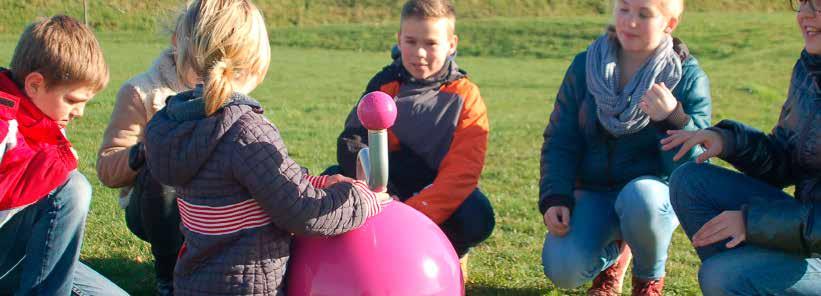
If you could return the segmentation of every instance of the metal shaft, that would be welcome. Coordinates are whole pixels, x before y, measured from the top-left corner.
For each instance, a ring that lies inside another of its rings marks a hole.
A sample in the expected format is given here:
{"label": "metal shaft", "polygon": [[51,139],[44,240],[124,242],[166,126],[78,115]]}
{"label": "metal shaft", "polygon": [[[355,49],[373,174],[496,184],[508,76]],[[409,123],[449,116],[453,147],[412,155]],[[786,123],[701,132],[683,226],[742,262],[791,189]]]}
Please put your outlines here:
{"label": "metal shaft", "polygon": [[370,164],[370,171],[368,181],[370,188],[375,192],[386,192],[389,174],[388,161],[388,135],[387,130],[369,130],[368,135],[368,140]]}

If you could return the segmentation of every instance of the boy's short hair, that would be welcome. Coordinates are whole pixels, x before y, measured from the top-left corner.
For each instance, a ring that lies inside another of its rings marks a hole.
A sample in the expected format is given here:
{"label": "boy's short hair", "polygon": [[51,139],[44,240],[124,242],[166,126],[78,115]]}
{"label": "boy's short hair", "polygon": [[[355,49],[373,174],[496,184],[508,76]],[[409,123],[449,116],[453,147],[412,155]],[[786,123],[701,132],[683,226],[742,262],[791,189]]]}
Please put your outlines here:
{"label": "boy's short hair", "polygon": [[454,5],[448,0],[408,0],[403,6],[401,14],[401,22],[409,18],[429,19],[442,18],[446,18],[455,23],[456,14]]}
{"label": "boy's short hair", "polygon": [[109,78],[109,70],[103,56],[102,50],[96,38],[89,28],[71,17],[63,15],[58,15],[50,18],[42,18],[29,25],[20,36],[10,64],[10,70],[15,81],[21,85],[29,74],[37,72],[43,75],[48,88],[69,85],[87,85],[97,92],[101,90],[107,85]]}

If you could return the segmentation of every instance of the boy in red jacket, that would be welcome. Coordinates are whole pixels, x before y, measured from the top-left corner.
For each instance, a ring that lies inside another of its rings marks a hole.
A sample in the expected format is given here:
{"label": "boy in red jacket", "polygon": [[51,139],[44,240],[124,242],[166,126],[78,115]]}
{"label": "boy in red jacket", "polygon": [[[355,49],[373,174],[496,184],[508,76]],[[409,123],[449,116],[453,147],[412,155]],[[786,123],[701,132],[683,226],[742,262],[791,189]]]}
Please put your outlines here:
{"label": "boy in red jacket", "polygon": [[56,16],[38,21],[27,27],[21,36],[11,62],[11,69],[0,69],[0,291],[11,291],[17,295],[68,295],[72,293],[98,295],[125,295],[121,289],[78,261],[83,235],[83,231],[91,197],[91,187],[85,177],[77,171],[77,157],[64,133],[64,129],[74,118],[82,116],[85,104],[108,83],[108,69],[97,41],[89,29],[70,17]]}

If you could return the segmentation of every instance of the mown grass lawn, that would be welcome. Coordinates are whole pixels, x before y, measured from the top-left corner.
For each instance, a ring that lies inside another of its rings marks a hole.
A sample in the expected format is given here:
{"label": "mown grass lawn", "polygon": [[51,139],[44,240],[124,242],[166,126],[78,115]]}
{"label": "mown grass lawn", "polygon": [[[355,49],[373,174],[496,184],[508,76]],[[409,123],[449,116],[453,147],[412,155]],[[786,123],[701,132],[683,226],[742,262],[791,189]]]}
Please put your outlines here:
{"label": "mown grass lawn", "polygon": [[[573,55],[587,46],[608,20],[602,17],[558,17],[535,19],[494,19],[460,23],[463,53],[457,60],[479,86],[488,107],[492,128],[490,148],[481,184],[496,208],[497,227],[491,239],[474,251],[471,257],[469,295],[558,295],[583,293],[586,287],[571,291],[557,291],[541,272],[540,255],[545,228],[536,207],[541,137],[559,85]],[[346,115],[361,93],[367,80],[389,60],[387,50],[394,40],[392,27],[385,25],[328,25],[298,29],[271,29],[271,41],[274,46],[271,68],[265,81],[252,95],[261,101],[269,118],[280,128],[293,158],[316,173],[335,162],[335,141]],[[687,15],[678,33],[688,44],[711,79],[714,104],[714,122],[726,118],[738,119],[767,130],[775,123],[785,96],[791,69],[803,45],[791,13],[695,13]],[[166,37],[153,33],[106,33],[99,35],[112,72],[110,85],[86,107],[86,116],[71,126],[67,132],[81,155],[81,170],[94,185],[94,197],[81,259],[135,295],[150,295],[153,288],[153,264],[148,246],[130,233],[125,226],[123,212],[117,205],[118,190],[103,187],[97,179],[94,168],[95,156],[114,103],[114,96],[121,82],[146,69],[165,45]],[[683,233],[678,230],[670,252],[666,293],[671,296],[700,294],[696,279],[699,262]],[[17,36],[0,35],[0,65],[8,65]]]}

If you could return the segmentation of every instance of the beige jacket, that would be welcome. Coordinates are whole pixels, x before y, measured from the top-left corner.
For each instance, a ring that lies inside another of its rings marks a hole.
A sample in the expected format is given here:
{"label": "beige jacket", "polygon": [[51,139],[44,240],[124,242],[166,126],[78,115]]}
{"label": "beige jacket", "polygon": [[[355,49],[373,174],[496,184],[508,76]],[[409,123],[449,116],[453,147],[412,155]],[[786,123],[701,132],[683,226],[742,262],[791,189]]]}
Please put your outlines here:
{"label": "beige jacket", "polygon": [[188,90],[180,81],[176,73],[176,67],[172,51],[168,48],[155,60],[151,68],[144,72],[125,82],[117,94],[114,108],[99,151],[96,166],[98,178],[105,186],[113,188],[121,188],[121,206],[125,206],[127,202],[127,197],[137,173],[128,167],[129,148],[144,139],[144,130],[148,122],[156,112],[163,108],[167,97]]}

